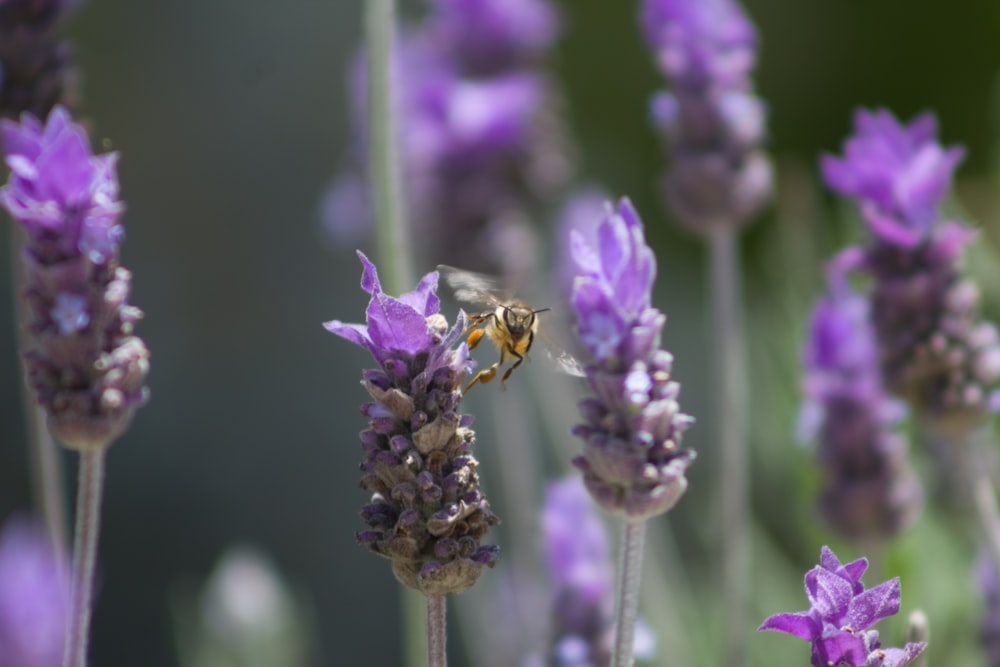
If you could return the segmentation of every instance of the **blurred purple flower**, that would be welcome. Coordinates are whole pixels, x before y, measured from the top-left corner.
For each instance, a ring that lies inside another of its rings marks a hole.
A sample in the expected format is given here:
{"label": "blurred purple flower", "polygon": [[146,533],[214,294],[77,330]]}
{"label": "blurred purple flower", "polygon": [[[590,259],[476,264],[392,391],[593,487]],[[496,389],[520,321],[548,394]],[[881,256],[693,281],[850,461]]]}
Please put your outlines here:
{"label": "blurred purple flower", "polygon": [[58,39],[57,30],[73,8],[80,4],[79,0],[7,0],[0,3],[0,117],[15,119],[25,112],[44,118],[58,105],[74,106],[76,101],[76,78],[75,55],[68,44]]}
{"label": "blurred purple flower", "polygon": [[596,235],[596,244],[589,243],[575,231],[570,242],[579,273],[574,283],[572,299],[580,342],[591,358],[584,369],[594,397],[585,399],[579,404],[586,423],[574,427],[574,433],[584,440],[584,453],[572,461],[584,474],[584,482],[597,503],[609,512],[624,515],[628,520],[638,521],[669,510],[686,490],[685,470],[695,458],[694,451],[680,448],[681,435],[695,420],[681,411],[677,399],[681,386],[670,378],[673,356],[660,348],[660,333],[667,317],[651,306],[651,292],[656,270],[655,258],[644,237],[642,222],[629,201],[623,198],[617,210],[609,203]]}
{"label": "blurred purple flower", "polygon": [[383,293],[374,265],[359,251],[364,270],[360,286],[371,295],[365,325],[332,320],[323,324],[329,331],[368,350],[381,368],[364,371],[362,384],[374,400],[361,408],[371,423],[360,435],[365,458],[361,466],[363,487],[373,492],[371,500],[360,512],[370,529],[357,534],[358,543],[391,560],[394,574],[401,583],[430,596],[461,592],[474,584],[485,566],[493,567],[500,551],[497,546],[480,544],[490,527],[498,522],[479,486],[478,463],[470,451],[474,441],[471,416],[458,414],[462,381],[470,366],[466,343],[457,345],[466,325],[463,315],[451,330],[439,309],[437,272],[428,273],[413,291],[396,298]]}
{"label": "blurred purple flower", "polygon": [[672,165],[663,184],[668,206],[681,223],[700,233],[745,223],[767,202],[773,189],[771,164],[761,149],[765,136],[766,107],[753,93],[750,75],[756,56],[756,30],[735,0],[645,0],[642,6],[642,27],[663,73],[671,82],[671,91],[656,93],[651,105],[653,123],[664,137]]}
{"label": "blurred purple flower", "polygon": [[950,188],[953,171],[965,155],[962,147],[945,148],[937,142],[937,122],[933,114],[925,113],[906,126],[901,125],[889,111],[882,109],[870,112],[861,108],[855,112],[855,134],[844,143],[844,158],[824,154],[820,161],[825,180],[831,189],[858,201],[873,232],[884,241],[911,248],[926,237],[939,216],[939,207]]}
{"label": "blurred purple flower", "polygon": [[[614,570],[607,531],[579,476],[570,476],[560,481],[549,484],[541,516],[545,552],[553,593],[551,640],[545,656],[533,656],[524,664],[554,667],[608,667],[611,662],[614,634]],[[655,648],[655,636],[641,620],[636,635],[636,656],[641,659],[651,658]]]}
{"label": "blurred purple flower", "polygon": [[957,262],[965,246],[972,241],[975,232],[955,222],[941,221],[938,210],[950,184],[952,172],[964,153],[960,148],[944,148],[937,143],[935,119],[928,113],[904,128],[886,111],[860,112],[856,115],[856,136],[846,141],[844,159],[824,155],[822,168],[829,187],[856,199],[872,234],[867,246],[846,250],[839,261],[846,267],[865,271],[875,279],[871,294],[871,314],[878,341],[882,375],[887,388],[908,402],[914,413],[944,433],[961,433],[977,427],[998,404],[997,384],[1000,379],[1000,347],[996,328],[979,315],[979,290],[973,282],[961,276]]}
{"label": "blurred purple flower", "polygon": [[428,32],[443,51],[450,56],[465,75],[489,76],[531,64],[543,55],[556,39],[559,25],[555,10],[547,0],[430,0],[432,12],[427,25]]}
{"label": "blurred purple flower", "polygon": [[66,574],[58,571],[58,559],[40,526],[24,517],[14,517],[7,522],[0,536],[0,667],[59,667],[62,663],[69,603]]}
{"label": "blurred purple flower", "polygon": [[998,586],[996,567],[994,561],[988,553],[984,552],[978,557],[974,573],[975,577],[974,586],[982,597],[984,605],[983,615],[980,624],[980,640],[986,654],[986,664],[992,667],[1000,666],[1000,586]]}
{"label": "blurred purple flower", "polygon": [[[538,66],[539,58],[553,39],[557,26],[552,8],[542,0],[434,0],[426,23],[401,35],[396,44],[394,69],[399,146],[404,191],[417,242],[433,263],[476,266],[478,270],[501,275],[512,274],[524,257],[533,257],[538,235],[529,221],[537,219],[533,212],[566,182],[569,170],[562,130],[552,111],[556,101],[551,83]],[[363,61],[359,61],[350,74],[350,98],[354,100],[356,136],[366,137],[367,116]],[[363,211],[352,198],[338,197],[323,211],[328,230],[353,232],[343,224]],[[515,256],[496,250],[496,239],[514,236],[526,243]],[[363,140],[357,147],[357,162],[364,166],[366,149]],[[342,243],[354,234],[342,234]]]}
{"label": "blurred purple flower", "polygon": [[812,643],[811,666],[816,667],[901,667],[908,664],[920,654],[926,646],[924,642],[906,644],[905,648],[881,648],[877,631],[868,629],[880,620],[896,614],[900,606],[900,585],[898,577],[866,591],[860,579],[869,565],[864,557],[843,566],[833,552],[824,546],[821,553],[821,564],[806,573],[805,586],[811,605],[810,609],[802,612],[776,614],[765,620],[758,630],[772,630],[791,634]]}
{"label": "blurred purple flower", "polygon": [[61,108],[55,108],[45,125],[26,113],[20,125],[5,120],[0,128],[11,177],[0,191],[0,203],[27,232],[28,240],[23,254],[27,276],[27,348],[24,353],[29,383],[47,412],[51,430],[65,445],[76,448],[104,447],[125,431],[136,409],[149,399],[144,382],[149,369],[149,354],[142,340],[132,333],[143,312],[127,303],[132,275],[118,264],[119,245],[124,235],[119,219],[125,207],[118,199],[117,154],[92,156],[85,131]]}
{"label": "blurred purple flower", "polygon": [[853,539],[889,538],[907,528],[918,515],[922,501],[922,492],[918,479],[906,462],[907,440],[894,429],[905,413],[903,405],[887,396],[882,389],[875,337],[869,318],[869,304],[865,298],[851,291],[844,279],[834,276],[832,290],[815,305],[804,356],[805,372],[804,390],[806,397],[800,425],[803,440],[818,439],[818,458],[824,478],[819,501],[821,515],[839,532]]}

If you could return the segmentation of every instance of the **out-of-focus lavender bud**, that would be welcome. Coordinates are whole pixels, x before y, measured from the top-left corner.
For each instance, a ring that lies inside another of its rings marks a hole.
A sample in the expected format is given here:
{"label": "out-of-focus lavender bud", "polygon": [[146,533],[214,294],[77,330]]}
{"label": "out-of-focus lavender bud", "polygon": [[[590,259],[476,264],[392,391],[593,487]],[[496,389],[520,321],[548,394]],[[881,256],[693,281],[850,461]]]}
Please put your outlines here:
{"label": "out-of-focus lavender bud", "polygon": [[843,279],[834,276],[829,294],[820,299],[814,308],[804,357],[806,402],[803,408],[803,439],[817,441],[819,462],[824,479],[819,502],[821,514],[836,531],[854,540],[888,539],[908,527],[918,515],[922,504],[922,492],[918,479],[906,461],[907,442],[896,428],[905,411],[904,405],[886,395],[882,387],[875,336],[869,317],[869,302],[862,296],[852,292]]}
{"label": "out-of-focus lavender bud", "polygon": [[45,125],[26,113],[20,125],[4,120],[1,130],[6,161],[11,170],[10,180],[0,191],[0,204],[28,234],[23,256],[26,268],[25,364],[28,381],[47,414],[50,430],[65,445],[78,450],[107,446],[126,430],[137,408],[149,400],[145,381],[149,368],[149,354],[142,340],[134,335],[134,326],[143,313],[128,303],[132,274],[118,263],[123,230],[119,219],[125,207],[118,198],[117,154],[91,155],[87,136],[63,108],[55,108]]}
{"label": "out-of-focus lavender bud", "polygon": [[680,448],[682,435],[695,419],[681,412],[678,400],[680,384],[671,379],[672,355],[660,348],[660,336],[667,317],[651,305],[651,293],[656,271],[655,258],[644,237],[642,221],[629,201],[623,198],[616,210],[609,202],[605,215],[592,240],[575,231],[570,242],[578,270],[572,297],[580,343],[590,356],[584,370],[593,395],[579,403],[585,422],[574,428],[574,433],[584,441],[584,453],[573,460],[594,500],[605,510],[636,522],[667,511],[680,499],[687,487],[685,472],[696,456],[692,450]]}
{"label": "out-of-focus lavender bud", "polygon": [[642,7],[642,26],[650,47],[654,50],[659,68],[670,81],[671,91],[655,94],[651,106],[652,122],[664,137],[671,164],[663,184],[667,204],[680,223],[699,233],[708,235],[712,230],[744,224],[752,218],[770,198],[773,189],[771,164],[761,148],[766,136],[766,106],[754,94],[750,76],[756,57],[756,30],[736,0],[645,0]]}
{"label": "out-of-focus lavender bud", "polygon": [[56,30],[79,0],[7,0],[0,3],[0,117],[15,119],[26,111],[37,117],[46,117],[58,105],[73,107],[76,103],[76,87],[75,57],[70,46],[56,37]]}
{"label": "out-of-focus lavender bud", "polygon": [[450,330],[439,310],[437,271],[426,275],[414,291],[396,298],[383,293],[374,265],[359,252],[363,267],[362,288],[371,295],[366,325],[330,321],[324,325],[329,331],[368,350],[381,368],[364,371],[362,383],[375,402],[362,405],[362,412],[370,419],[369,428],[360,434],[365,457],[361,466],[363,487],[374,493],[360,514],[370,528],[357,534],[358,543],[389,559],[398,581],[430,597],[461,592],[473,585],[485,567],[493,567],[500,551],[497,546],[480,544],[491,526],[499,523],[479,485],[478,464],[471,451],[474,440],[471,416],[458,414],[463,379],[469,368],[468,347],[459,341],[465,327],[464,316]]}

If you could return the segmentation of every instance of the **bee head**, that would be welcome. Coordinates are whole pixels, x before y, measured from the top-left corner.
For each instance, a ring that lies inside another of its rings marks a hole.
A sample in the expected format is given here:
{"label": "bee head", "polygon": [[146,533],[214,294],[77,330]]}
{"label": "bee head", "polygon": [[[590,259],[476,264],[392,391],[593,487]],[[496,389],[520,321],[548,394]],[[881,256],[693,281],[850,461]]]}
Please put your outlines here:
{"label": "bee head", "polygon": [[503,306],[503,319],[505,325],[513,338],[518,339],[526,333],[531,330],[535,323],[536,317],[538,313],[550,310],[549,308],[534,310],[523,303],[516,303]]}

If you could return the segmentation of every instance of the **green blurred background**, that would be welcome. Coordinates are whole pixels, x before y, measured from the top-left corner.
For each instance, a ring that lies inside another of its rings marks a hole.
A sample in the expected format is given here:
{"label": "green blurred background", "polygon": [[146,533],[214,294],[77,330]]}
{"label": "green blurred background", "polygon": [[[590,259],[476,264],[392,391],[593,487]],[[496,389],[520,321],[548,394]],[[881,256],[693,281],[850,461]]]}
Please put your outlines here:
{"label": "green blurred background", "polygon": [[[319,225],[319,199],[349,152],[345,67],[360,42],[362,2],[293,0],[281,3],[208,0],[148,3],[90,0],[67,26],[82,62],[83,106],[97,148],[121,150],[120,174],[127,232],[123,263],[135,272],[134,302],[147,312],[139,330],[152,352],[152,400],[109,454],[92,656],[95,667],[177,666],[170,608],[178,589],[202,581],[225,548],[237,540],[264,548],[307,601],[317,636],[314,665],[400,665],[399,590],[386,563],[353,545],[365,494],[357,486],[363,390],[357,385],[368,356],[321,329],[324,319],[361,320],[365,303],[353,250],[325,244]],[[795,446],[792,437],[798,398],[798,354],[808,303],[821,285],[821,260],[861,233],[848,212],[817,187],[815,164],[820,151],[838,151],[857,105],[888,107],[904,120],[927,108],[939,114],[943,142],[965,144],[969,157],[957,176],[965,219],[986,229],[975,252],[984,277],[995,276],[991,259],[1000,219],[996,172],[1000,54],[1000,3],[977,0],[751,0],[745,4],[762,36],[757,89],[768,104],[779,191],[774,209],[744,235],[753,433],[754,586],[752,627],[771,613],[805,608],[800,579],[828,542],[846,559],[861,554],[816,523],[812,503],[817,477],[809,452]],[[634,199],[661,265],[655,301],[669,316],[665,344],[676,355],[684,408],[700,420],[686,442],[700,452],[687,496],[662,524],[672,526],[677,557],[668,563],[651,550],[649,566],[662,566],[674,588],[648,591],[682,620],[692,665],[719,665],[716,468],[710,437],[716,413],[707,375],[703,248],[669,221],[655,189],[664,164],[659,142],[646,122],[648,96],[663,85],[638,34],[635,2],[562,0],[564,32],[550,63],[564,97],[567,128],[577,144],[580,178]],[[920,604],[930,611],[932,627],[931,664],[978,664],[971,564],[976,550],[948,510],[936,509],[932,467],[914,444],[927,487],[928,511],[880,565],[882,578],[903,575],[903,613]],[[31,501],[8,269],[0,273],[0,520]],[[518,471],[492,433],[491,403],[511,400],[488,386],[469,407],[479,409],[481,470],[487,492],[501,485],[494,470]],[[755,635],[749,641],[756,665],[805,664],[807,647],[789,636]],[[557,473],[565,463],[550,454],[526,461],[534,478]],[[486,664],[460,655],[481,629],[453,636],[452,664]],[[493,501],[505,523],[530,522],[508,498]],[[505,574],[487,573],[471,600],[483,600]],[[679,631],[661,629],[660,664],[676,664],[667,641]],[[506,527],[496,537],[507,553],[514,551]],[[10,257],[9,234],[0,234],[0,257]],[[420,2],[409,0],[403,12],[419,16]],[[66,456],[68,487],[76,463]]]}

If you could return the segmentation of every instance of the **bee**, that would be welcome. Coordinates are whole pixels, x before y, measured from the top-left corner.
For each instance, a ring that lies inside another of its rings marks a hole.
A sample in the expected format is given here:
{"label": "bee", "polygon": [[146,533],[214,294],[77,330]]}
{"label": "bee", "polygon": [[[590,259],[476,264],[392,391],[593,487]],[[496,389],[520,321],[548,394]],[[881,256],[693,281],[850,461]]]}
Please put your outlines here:
{"label": "bee", "polygon": [[[470,350],[475,349],[485,336],[498,348],[500,359],[488,368],[479,371],[465,387],[464,392],[468,392],[476,383],[486,384],[495,378],[500,367],[509,359],[514,359],[514,363],[501,376],[502,390],[513,371],[523,363],[539,334],[539,314],[552,310],[548,308],[534,309],[523,300],[510,298],[506,290],[501,289],[496,281],[487,276],[442,265],[438,268],[453,291],[457,300],[479,306],[488,306],[492,309],[468,316],[469,323],[462,335],[467,335],[467,343]],[[556,364],[559,370],[570,375],[584,376],[581,365],[570,355],[545,339],[546,351]]]}

